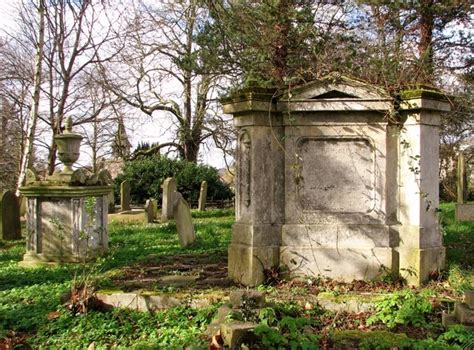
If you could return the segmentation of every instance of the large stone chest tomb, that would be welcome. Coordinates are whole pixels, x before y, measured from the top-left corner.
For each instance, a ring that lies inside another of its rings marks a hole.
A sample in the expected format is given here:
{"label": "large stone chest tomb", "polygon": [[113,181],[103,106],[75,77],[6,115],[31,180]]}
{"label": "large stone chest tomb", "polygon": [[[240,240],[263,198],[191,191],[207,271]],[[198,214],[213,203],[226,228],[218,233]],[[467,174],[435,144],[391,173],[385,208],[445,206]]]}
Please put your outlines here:
{"label": "large stone chest tomb", "polygon": [[413,284],[419,284],[443,266],[445,253],[437,220],[438,197],[438,131],[440,112],[449,110],[449,104],[438,94],[422,90],[409,91],[396,102],[382,90],[354,80],[333,77],[315,82],[278,96],[269,90],[247,91],[224,100],[224,112],[232,114],[239,133],[237,154],[236,217],[229,253],[229,276],[247,285],[262,283],[266,270],[278,266],[291,277],[321,275],[345,280],[374,278],[384,273],[402,274]]}

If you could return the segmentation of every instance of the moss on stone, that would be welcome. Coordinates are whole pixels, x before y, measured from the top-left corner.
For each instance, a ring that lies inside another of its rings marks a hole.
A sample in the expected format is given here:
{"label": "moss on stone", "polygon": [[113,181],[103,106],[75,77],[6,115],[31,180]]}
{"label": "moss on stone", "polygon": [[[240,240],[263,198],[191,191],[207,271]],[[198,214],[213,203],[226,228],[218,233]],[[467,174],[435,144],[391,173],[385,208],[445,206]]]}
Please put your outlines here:
{"label": "moss on stone", "polygon": [[404,90],[400,92],[400,96],[402,100],[405,100],[417,98],[426,98],[440,100],[448,100],[447,96],[440,91],[433,88],[419,87],[414,89]]}

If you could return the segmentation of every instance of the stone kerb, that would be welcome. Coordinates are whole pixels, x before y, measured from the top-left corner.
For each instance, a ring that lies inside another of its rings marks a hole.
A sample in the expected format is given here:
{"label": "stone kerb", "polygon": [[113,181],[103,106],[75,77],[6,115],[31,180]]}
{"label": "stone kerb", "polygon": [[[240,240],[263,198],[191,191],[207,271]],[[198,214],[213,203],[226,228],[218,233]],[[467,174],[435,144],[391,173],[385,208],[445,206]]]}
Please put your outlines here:
{"label": "stone kerb", "polygon": [[207,186],[207,181],[204,181],[201,183],[199,201],[198,206],[198,210],[201,211],[205,211],[206,206],[207,194],[207,190],[208,184]]}
{"label": "stone kerb", "polygon": [[162,185],[162,206],[161,221],[166,222],[171,219],[173,219],[173,206],[175,202],[173,197],[177,190],[177,186],[176,182],[174,178],[170,177],[170,178],[165,179]]}
{"label": "stone kerb", "polygon": [[[234,123],[239,133],[236,154],[236,219],[229,248],[229,277],[247,285],[256,285],[263,281],[265,268],[279,267],[291,277],[321,275],[344,280],[376,278],[384,268],[396,275],[401,271],[410,271],[418,277],[409,279],[410,284],[420,284],[443,265],[444,255],[436,214],[438,203],[438,137],[439,112],[449,110],[449,104],[436,96],[422,93],[408,96],[401,102],[399,123],[405,125],[401,133],[399,124],[388,120],[386,116],[394,110],[393,102],[388,93],[364,83],[341,77],[337,82],[333,78],[292,89],[292,95],[253,94],[248,92],[222,101],[224,112],[233,114]],[[417,169],[416,175],[409,169]],[[412,164],[415,159],[419,164]]]}
{"label": "stone kerb", "polygon": [[0,198],[0,237],[5,240],[14,240],[21,239],[20,212],[20,208],[19,204],[18,199],[13,191],[4,191]]}

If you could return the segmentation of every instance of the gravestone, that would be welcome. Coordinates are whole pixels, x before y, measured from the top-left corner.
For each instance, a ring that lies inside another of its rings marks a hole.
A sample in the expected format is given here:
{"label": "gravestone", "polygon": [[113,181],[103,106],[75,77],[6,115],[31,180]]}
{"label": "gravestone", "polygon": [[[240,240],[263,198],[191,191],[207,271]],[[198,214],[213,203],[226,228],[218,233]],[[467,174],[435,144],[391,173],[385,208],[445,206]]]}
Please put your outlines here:
{"label": "gravestone", "polygon": [[112,191],[108,194],[107,198],[108,204],[108,213],[110,214],[115,213],[115,196],[114,191]]}
{"label": "gravestone", "polygon": [[201,184],[199,200],[198,206],[198,210],[200,211],[204,211],[206,206],[207,192],[207,182],[205,181],[204,180]]}
{"label": "gravestone", "polygon": [[177,190],[176,180],[171,177],[164,180],[162,187],[162,205],[161,222],[165,222],[173,218],[173,208],[174,202],[173,197]]}
{"label": "gravestone", "polygon": [[20,212],[19,204],[18,199],[13,191],[4,191],[0,199],[0,237],[5,240],[14,240],[21,239]]}
{"label": "gravestone", "polygon": [[154,217],[153,206],[152,201],[151,199],[147,199],[144,208],[146,223],[153,223]]}
{"label": "gravestone", "polygon": [[[449,103],[439,92],[417,90],[404,93],[400,105],[395,105],[389,93],[377,87],[348,78],[332,75],[320,81],[315,81],[275,97],[275,90],[243,91],[222,100],[224,112],[232,114],[234,124],[238,131],[236,155],[236,222],[233,226],[228,258],[228,271],[231,278],[246,285],[256,285],[263,282],[265,270],[278,266],[289,278],[325,276],[346,281],[377,278],[383,270],[404,275],[410,284],[419,284],[443,267],[445,254],[437,216],[439,184],[438,174],[440,113],[451,109]],[[394,107],[398,110],[396,121],[386,117],[393,114]]]}
{"label": "gravestone", "polygon": [[158,203],[156,199],[151,199],[151,201],[153,212],[153,217],[155,220],[158,216]]}
{"label": "gravestone", "polygon": [[468,221],[474,221],[474,204],[466,203],[468,195],[468,189],[469,179],[467,175],[465,159],[464,153],[460,152],[458,156],[457,171],[457,201],[455,209],[456,220],[461,222]]}
{"label": "gravestone", "polygon": [[121,190],[121,211],[127,211],[131,210],[130,203],[130,185],[128,181],[123,181],[120,188]]}
{"label": "gravestone", "polygon": [[183,247],[185,247],[191,244],[195,241],[195,234],[193,225],[192,220],[191,212],[188,203],[183,199],[182,195],[178,192],[174,192],[173,196],[173,215],[176,223],[180,245]]}

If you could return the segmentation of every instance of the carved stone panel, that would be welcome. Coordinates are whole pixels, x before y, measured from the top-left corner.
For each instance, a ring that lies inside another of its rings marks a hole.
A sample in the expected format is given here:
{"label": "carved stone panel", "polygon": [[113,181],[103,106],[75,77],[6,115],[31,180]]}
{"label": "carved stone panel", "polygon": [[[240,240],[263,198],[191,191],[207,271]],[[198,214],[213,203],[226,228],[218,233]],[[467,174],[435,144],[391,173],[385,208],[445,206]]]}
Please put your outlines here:
{"label": "carved stone panel", "polygon": [[297,141],[297,152],[301,160],[301,171],[297,187],[297,198],[300,208],[304,211],[317,211],[331,213],[369,213],[375,208],[375,190],[376,186],[375,165],[375,152],[371,141],[366,138],[346,136],[329,136],[327,137],[305,137]]}
{"label": "carved stone panel", "polygon": [[239,178],[240,194],[241,204],[245,206],[245,207],[249,207],[251,202],[251,142],[249,133],[247,131],[243,131],[240,137],[239,149],[240,163]]}

